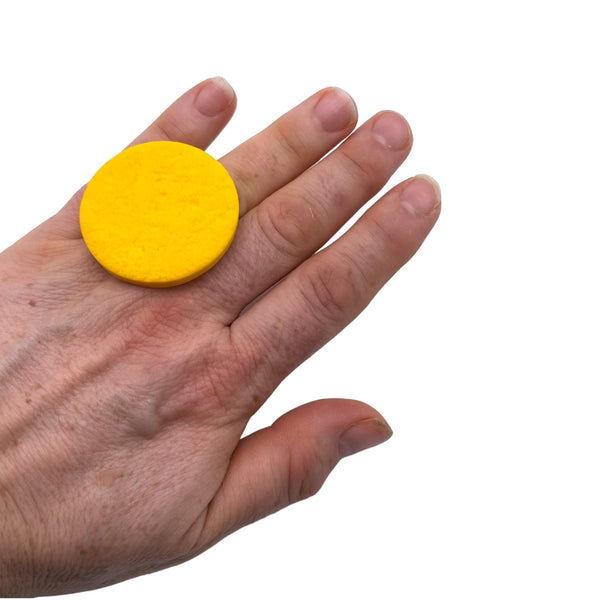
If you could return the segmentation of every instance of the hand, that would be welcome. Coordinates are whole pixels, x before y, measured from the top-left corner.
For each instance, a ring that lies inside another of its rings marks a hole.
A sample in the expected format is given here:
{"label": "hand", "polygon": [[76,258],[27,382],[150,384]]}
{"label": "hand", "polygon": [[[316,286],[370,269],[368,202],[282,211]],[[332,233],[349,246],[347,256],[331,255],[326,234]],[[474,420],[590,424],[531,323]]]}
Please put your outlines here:
{"label": "hand", "polygon": [[[314,254],[366,202],[374,196],[408,155],[412,139],[407,122],[395,112],[381,112],[354,132],[357,111],[350,97],[336,89],[320,91],[221,159],[239,189],[241,218],[234,243],[223,259],[210,271],[186,285],[160,290],[133,286],[113,278],[94,261],[81,239],[78,223],[81,189],[61,211],[0,255],[0,595],[60,594],[99,587],[189,559],[244,525],[315,493],[340,458],[386,440],[392,433],[380,414],[361,402],[337,399],[321,400],[296,408],[267,428],[240,439],[248,421],[285,377],[361,312],[380,288],[416,251],[437,219],[440,203],[437,185],[424,176],[407,180],[384,195],[345,234],[321,252]],[[135,141],[174,140],[206,148],[234,113],[235,96],[224,80],[206,80],[182,96]],[[330,155],[322,156],[347,137]]]}

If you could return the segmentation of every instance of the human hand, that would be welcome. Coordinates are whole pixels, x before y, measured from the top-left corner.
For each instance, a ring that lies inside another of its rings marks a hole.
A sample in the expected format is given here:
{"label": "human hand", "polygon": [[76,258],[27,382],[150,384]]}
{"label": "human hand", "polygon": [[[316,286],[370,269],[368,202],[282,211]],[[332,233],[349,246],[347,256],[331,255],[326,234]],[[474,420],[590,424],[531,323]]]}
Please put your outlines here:
{"label": "human hand", "polygon": [[[341,90],[322,90],[220,160],[237,184],[240,200],[240,222],[233,245],[217,266],[194,281],[171,289],[143,289],[115,279],[94,261],[82,241],[77,218],[81,189],[62,210],[0,255],[0,515],[0,595],[58,594],[96,588],[188,560],[240,527],[315,493],[340,458],[386,440],[392,433],[380,414],[362,402],[337,399],[321,400],[296,408],[265,429],[240,439],[249,419],[288,374],[357,316],[382,286],[418,249],[439,215],[439,189],[424,176],[407,180],[386,193],[341,237],[321,252],[315,253],[362,206],[376,194],[408,155],[413,137],[404,119],[393,112],[379,113],[353,133],[357,114],[353,102]],[[206,148],[233,115],[236,97],[220,79],[203,82],[182,96],[133,143],[170,139]],[[321,157],[348,136],[331,154]]]}

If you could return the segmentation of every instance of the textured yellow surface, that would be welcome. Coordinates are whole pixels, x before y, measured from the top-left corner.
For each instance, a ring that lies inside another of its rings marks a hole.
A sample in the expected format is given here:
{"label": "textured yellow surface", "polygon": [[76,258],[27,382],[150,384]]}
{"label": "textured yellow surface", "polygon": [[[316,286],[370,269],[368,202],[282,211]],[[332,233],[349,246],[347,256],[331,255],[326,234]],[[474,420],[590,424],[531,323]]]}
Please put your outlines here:
{"label": "textured yellow surface", "polygon": [[189,281],[209,269],[224,255],[234,236],[239,216],[239,203],[235,185],[223,166],[203,151],[185,144],[164,141],[141,144],[124,150],[101,167],[88,184],[80,207],[80,226],[85,243],[96,260],[108,271],[120,279],[147,287],[168,287]]}

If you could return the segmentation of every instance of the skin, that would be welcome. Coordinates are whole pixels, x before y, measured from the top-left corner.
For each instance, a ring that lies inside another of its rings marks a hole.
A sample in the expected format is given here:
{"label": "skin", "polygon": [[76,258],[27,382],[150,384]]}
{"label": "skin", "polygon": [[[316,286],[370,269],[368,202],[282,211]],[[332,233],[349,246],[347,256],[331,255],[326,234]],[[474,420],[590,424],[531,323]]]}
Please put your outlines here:
{"label": "skin", "polygon": [[[221,159],[239,189],[241,219],[234,243],[223,259],[210,271],[190,283],[170,289],[150,289],[130,285],[112,277],[95,262],[82,241],[78,223],[79,192],[55,215],[0,255],[0,596],[68,593],[100,587],[190,559],[239,528],[315,493],[341,458],[387,440],[392,432],[381,415],[363,402],[339,399],[319,400],[294,409],[267,428],[241,439],[245,426],[283,378],[354,319],[389,278],[415,253],[436,221],[440,208],[439,187],[423,175],[400,183],[372,205],[346,233],[321,252],[314,254],[363,204],[371,199],[406,158],[413,140],[407,123],[399,114],[385,110],[354,131],[358,115],[352,99],[339,89],[329,88],[314,95]],[[234,114],[235,93],[220,77],[203,82],[183,95],[132,143],[172,139],[205,149]]]}

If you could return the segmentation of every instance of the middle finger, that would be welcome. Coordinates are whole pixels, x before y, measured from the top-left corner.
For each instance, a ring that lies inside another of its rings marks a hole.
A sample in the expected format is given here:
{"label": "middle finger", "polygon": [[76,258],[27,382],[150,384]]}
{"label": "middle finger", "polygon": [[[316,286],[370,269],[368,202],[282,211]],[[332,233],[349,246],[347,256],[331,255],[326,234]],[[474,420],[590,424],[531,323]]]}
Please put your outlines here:
{"label": "middle finger", "polygon": [[409,153],[413,137],[405,119],[397,113],[385,111],[370,119],[333,152],[289,184],[267,198],[242,218],[232,246],[219,264],[203,276],[203,290],[210,289],[217,300],[223,322],[231,322],[247,305],[321,247],[355,212],[379,191]]}
{"label": "middle finger", "polygon": [[220,160],[235,182],[239,197],[241,217],[269,195],[289,182],[318,160],[349,134],[356,125],[357,115],[356,107],[350,96],[340,88],[327,88],[315,94],[281,117],[263,131],[239,146]]}

